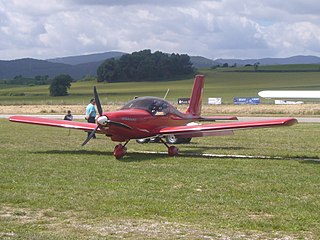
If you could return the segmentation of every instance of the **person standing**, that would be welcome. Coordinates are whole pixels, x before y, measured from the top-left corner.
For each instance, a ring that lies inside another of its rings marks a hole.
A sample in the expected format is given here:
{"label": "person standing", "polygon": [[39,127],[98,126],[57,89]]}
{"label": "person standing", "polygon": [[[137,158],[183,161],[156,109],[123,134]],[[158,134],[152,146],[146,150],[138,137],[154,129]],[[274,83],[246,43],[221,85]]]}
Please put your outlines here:
{"label": "person standing", "polygon": [[[96,113],[95,105],[96,103],[94,98],[92,99],[91,99],[89,104],[87,105],[86,110],[86,119],[88,123],[95,123]],[[94,133],[93,138],[97,138],[96,137]],[[90,134],[90,132],[88,132],[88,137]]]}

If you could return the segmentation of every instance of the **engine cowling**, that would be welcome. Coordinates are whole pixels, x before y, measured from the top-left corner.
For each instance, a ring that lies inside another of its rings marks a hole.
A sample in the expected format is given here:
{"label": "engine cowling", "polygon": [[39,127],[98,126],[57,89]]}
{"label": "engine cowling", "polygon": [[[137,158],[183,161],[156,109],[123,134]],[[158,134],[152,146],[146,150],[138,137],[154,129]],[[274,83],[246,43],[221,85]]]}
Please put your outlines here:
{"label": "engine cowling", "polygon": [[100,116],[99,118],[98,116],[97,122],[98,124],[104,126],[108,124],[108,120],[109,120],[107,116]]}

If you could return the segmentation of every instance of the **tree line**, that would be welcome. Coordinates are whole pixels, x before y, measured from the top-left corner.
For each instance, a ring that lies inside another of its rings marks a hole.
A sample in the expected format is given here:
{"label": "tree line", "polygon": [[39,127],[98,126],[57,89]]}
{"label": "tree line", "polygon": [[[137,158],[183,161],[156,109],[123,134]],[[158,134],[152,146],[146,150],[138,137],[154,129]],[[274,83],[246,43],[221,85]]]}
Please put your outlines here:
{"label": "tree line", "polygon": [[168,54],[157,51],[153,54],[149,49],[124,55],[118,59],[112,58],[105,61],[97,68],[97,82],[116,82],[139,81],[158,81],[165,80],[179,76],[183,76],[195,73],[195,68],[193,68],[188,55],[184,54]]}

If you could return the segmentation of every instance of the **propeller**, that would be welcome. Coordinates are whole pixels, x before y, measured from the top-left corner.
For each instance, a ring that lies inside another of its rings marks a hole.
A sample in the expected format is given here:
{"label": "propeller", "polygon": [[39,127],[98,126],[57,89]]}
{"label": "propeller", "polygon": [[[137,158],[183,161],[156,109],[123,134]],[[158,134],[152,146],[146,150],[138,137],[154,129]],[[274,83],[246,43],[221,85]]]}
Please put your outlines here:
{"label": "propeller", "polygon": [[81,146],[83,146],[87,144],[91,138],[92,138],[99,127],[99,125],[97,125],[95,129],[90,133],[86,139],[82,144]]}
{"label": "propeller", "polygon": [[95,100],[99,115],[101,116],[103,113],[103,112],[100,101],[99,96],[96,89],[96,86],[94,86],[94,96]]}
{"label": "propeller", "polygon": [[96,89],[96,86],[94,86],[94,96],[96,104],[98,110],[99,116],[97,120],[97,125],[95,129],[90,133],[86,139],[82,144],[82,146],[86,145],[94,135],[99,127],[102,126],[115,125],[113,126],[122,127],[131,130],[133,128],[123,123],[110,120],[107,116],[103,115],[102,116],[103,112],[101,104],[98,93]]}

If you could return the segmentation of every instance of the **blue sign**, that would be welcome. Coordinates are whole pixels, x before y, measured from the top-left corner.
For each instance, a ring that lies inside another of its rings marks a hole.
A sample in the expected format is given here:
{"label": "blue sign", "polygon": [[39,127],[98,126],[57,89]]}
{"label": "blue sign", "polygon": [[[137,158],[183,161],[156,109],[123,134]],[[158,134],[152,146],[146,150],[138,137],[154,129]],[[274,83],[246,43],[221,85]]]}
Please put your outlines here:
{"label": "blue sign", "polygon": [[260,104],[260,98],[258,97],[234,97],[234,104]]}

